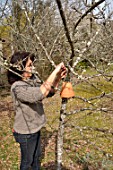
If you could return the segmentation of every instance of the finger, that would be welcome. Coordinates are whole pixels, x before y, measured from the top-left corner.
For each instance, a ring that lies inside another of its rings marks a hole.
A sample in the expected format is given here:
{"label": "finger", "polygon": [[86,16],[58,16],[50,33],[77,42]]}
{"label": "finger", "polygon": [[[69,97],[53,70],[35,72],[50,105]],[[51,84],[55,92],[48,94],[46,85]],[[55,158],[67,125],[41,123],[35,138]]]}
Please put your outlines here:
{"label": "finger", "polygon": [[65,66],[60,69],[63,71],[67,70],[67,69]]}
{"label": "finger", "polygon": [[65,77],[67,74],[68,73],[64,71],[61,73],[61,77]]}

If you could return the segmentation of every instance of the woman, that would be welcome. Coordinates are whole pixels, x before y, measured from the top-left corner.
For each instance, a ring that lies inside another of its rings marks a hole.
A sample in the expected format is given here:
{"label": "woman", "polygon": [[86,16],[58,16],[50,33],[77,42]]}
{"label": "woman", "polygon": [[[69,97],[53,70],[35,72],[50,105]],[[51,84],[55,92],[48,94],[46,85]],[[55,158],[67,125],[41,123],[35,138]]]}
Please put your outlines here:
{"label": "woman", "polygon": [[50,75],[44,83],[42,85],[38,78],[36,79],[32,79],[33,75],[32,72],[33,66],[33,62],[35,58],[34,54],[30,54],[29,52],[17,52],[12,55],[11,60],[10,62],[11,66],[8,72],[8,80],[11,85],[11,93],[14,104],[16,114],[15,115],[14,125],[13,130],[13,134],[15,138],[16,142],[20,144],[21,155],[21,159],[20,170],[28,170],[31,166],[32,170],[39,170],[40,168],[39,158],[40,156],[40,132],[41,128],[45,125],[46,121],[46,119],[43,107],[42,100],[46,97],[54,93],[61,79],[65,77],[66,75],[66,68],[63,63],[60,63]]}

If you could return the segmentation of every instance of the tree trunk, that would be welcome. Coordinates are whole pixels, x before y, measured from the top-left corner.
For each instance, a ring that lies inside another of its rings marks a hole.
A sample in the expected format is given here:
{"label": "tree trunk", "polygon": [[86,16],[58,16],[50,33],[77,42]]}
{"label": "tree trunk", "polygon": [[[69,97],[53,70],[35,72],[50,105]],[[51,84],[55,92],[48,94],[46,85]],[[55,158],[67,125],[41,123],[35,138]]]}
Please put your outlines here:
{"label": "tree trunk", "polygon": [[63,147],[63,141],[64,127],[65,115],[66,117],[65,112],[66,114],[67,99],[65,98],[63,98],[62,101],[60,113],[60,119],[58,132],[57,139],[57,170],[61,170],[62,168],[62,161]]}

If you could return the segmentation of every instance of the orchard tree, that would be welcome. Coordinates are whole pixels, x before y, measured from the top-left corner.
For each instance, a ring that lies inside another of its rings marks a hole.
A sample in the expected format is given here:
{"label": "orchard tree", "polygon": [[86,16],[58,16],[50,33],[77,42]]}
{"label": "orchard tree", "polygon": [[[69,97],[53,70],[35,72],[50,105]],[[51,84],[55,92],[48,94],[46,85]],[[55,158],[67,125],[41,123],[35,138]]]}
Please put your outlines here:
{"label": "orchard tree", "polygon": [[[57,140],[57,170],[61,170],[63,161],[62,159],[63,149],[63,143],[64,133],[65,127],[69,126],[68,117],[79,113],[84,112],[88,115],[97,112],[104,112],[108,113],[112,111],[113,108],[107,107],[107,103],[104,107],[104,100],[111,101],[113,92],[111,89],[106,91],[106,90],[101,83],[101,81],[106,83],[112,85],[112,77],[113,77],[111,69],[113,59],[112,55],[113,51],[113,45],[112,41],[113,37],[113,23],[112,18],[113,12],[110,8],[110,4],[105,0],[58,0],[47,0],[43,1],[31,0],[24,1],[24,0],[19,1],[12,0],[12,2],[6,0],[7,3],[1,4],[1,29],[3,26],[7,26],[9,36],[6,36],[6,42],[10,43],[10,53],[7,58],[7,62],[3,60],[2,54],[0,57],[5,68],[8,69],[9,65],[8,59],[11,53],[18,50],[22,50],[29,51],[35,54],[38,61],[36,64],[36,70],[38,75],[44,80],[51,71],[60,61],[64,62],[68,69],[68,73],[65,82],[72,82],[73,86],[78,84],[82,84],[88,87],[90,87],[96,92],[90,94],[90,97],[84,96],[76,96],[72,99],[76,105],[76,101],[82,102],[82,106],[78,108],[71,109],[67,111],[67,106],[71,99],[64,97],[62,98],[60,114],[59,125]],[[94,130],[104,132],[113,133],[110,129],[74,126],[73,123],[69,125],[75,127],[73,128],[78,129],[81,131],[85,129]],[[86,73],[89,68],[93,72],[92,74]],[[1,39],[5,37],[1,35]],[[45,68],[47,71],[45,74]],[[98,106],[98,101],[100,103]]]}

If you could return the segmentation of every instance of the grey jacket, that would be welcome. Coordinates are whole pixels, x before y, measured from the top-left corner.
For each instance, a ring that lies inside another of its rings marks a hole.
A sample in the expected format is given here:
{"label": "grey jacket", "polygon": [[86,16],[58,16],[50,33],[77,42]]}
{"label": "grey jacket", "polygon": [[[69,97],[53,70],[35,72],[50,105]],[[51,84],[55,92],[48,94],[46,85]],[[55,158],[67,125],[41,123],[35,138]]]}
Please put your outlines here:
{"label": "grey jacket", "polygon": [[45,125],[46,121],[46,119],[43,107],[42,101],[44,98],[44,96],[41,91],[39,87],[41,86],[32,80],[30,80],[26,82],[24,81],[16,81],[11,87],[11,93],[13,100],[16,113],[14,123],[14,130],[19,133],[23,134],[27,134],[34,133],[38,131]]}

